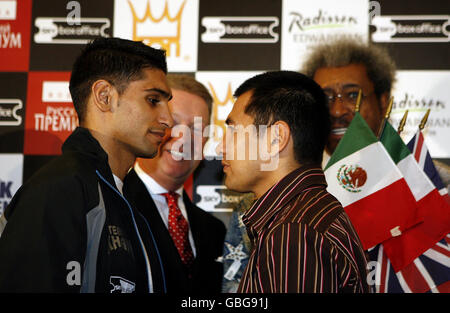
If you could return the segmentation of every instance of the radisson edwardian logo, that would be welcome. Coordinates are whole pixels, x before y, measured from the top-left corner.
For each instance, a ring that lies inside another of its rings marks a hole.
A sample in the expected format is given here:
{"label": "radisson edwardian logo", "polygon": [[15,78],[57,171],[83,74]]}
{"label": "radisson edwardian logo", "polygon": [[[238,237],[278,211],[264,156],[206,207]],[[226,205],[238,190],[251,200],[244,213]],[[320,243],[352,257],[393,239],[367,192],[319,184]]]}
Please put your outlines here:
{"label": "radisson edwardian logo", "polygon": [[361,187],[366,183],[367,177],[367,172],[363,168],[358,165],[349,165],[343,164],[339,169],[337,173],[337,179],[340,185],[347,191],[356,193],[362,191]]}

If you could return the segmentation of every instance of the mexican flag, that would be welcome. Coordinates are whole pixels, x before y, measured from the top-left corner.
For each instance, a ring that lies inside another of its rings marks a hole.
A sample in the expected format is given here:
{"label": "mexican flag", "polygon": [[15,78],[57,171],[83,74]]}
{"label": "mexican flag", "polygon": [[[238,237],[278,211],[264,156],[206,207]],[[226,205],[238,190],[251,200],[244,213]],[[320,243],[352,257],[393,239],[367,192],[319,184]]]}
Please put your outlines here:
{"label": "mexican flag", "polygon": [[383,146],[377,139],[361,115],[357,112],[347,130],[325,168],[325,173],[328,186],[327,190],[337,198],[343,206],[362,242],[364,249],[368,249],[392,237],[398,236],[407,229],[420,222],[416,201],[400,171]]}
{"label": "mexican flag", "polygon": [[448,204],[435,187],[433,183],[420,167],[408,148],[392,126],[387,122],[380,139],[388,152],[402,173],[408,185],[414,196],[418,206],[419,216],[424,221],[407,230],[399,237],[390,239],[383,244],[386,253],[393,267],[396,272],[400,271],[434,245],[440,240],[445,237],[450,230],[450,208]]}

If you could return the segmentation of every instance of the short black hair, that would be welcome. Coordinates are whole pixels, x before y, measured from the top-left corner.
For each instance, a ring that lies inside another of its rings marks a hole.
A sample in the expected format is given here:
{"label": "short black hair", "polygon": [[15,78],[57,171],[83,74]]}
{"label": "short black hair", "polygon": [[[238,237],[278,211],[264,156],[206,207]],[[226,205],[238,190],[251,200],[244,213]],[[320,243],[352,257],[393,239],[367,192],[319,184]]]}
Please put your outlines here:
{"label": "short black hair", "polygon": [[319,85],[311,79],[301,73],[290,71],[273,71],[257,75],[247,80],[235,91],[234,96],[238,97],[248,91],[252,91],[252,95],[246,107],[244,112],[254,118],[254,125],[271,125],[277,121],[285,121],[289,126],[292,134],[294,145],[294,154],[296,161],[302,164],[321,164],[323,152],[331,127],[329,111],[325,94]]}
{"label": "short black hair", "polygon": [[154,68],[162,70],[167,75],[167,67],[165,51],[152,48],[140,42],[133,41],[119,38],[97,38],[86,45],[76,60],[73,66],[69,87],[73,103],[81,124],[85,116],[86,106],[92,84],[99,79],[105,79],[115,87],[120,94],[124,91],[130,82],[142,78],[142,69],[147,68]]}

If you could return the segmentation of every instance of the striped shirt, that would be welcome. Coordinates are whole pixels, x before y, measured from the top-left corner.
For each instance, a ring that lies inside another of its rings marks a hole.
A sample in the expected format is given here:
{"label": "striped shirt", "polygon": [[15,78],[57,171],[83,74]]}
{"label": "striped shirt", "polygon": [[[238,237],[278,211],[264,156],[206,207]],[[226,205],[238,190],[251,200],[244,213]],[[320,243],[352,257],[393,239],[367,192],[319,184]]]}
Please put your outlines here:
{"label": "striped shirt", "polygon": [[326,191],[327,186],[322,169],[318,166],[303,166],[290,173],[258,199],[242,218],[253,246],[249,261],[239,286],[238,292],[251,293],[286,293],[323,292],[327,293],[348,292],[354,293],[369,292],[367,282],[367,260],[359,239],[349,219],[338,200]]}

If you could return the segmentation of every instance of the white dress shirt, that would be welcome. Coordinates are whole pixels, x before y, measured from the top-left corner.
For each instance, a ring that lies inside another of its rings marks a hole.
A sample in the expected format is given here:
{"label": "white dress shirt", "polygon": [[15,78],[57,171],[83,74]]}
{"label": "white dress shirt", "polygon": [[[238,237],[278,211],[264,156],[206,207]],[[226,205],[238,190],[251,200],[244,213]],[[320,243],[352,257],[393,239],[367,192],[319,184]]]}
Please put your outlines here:
{"label": "white dress shirt", "polygon": [[[155,181],[152,177],[145,172],[144,172],[137,162],[134,167],[135,170],[140,179],[142,180],[153,200],[165,225],[168,229],[168,223],[169,209],[166,198],[163,194],[164,193],[170,192]],[[189,220],[187,214],[185,205],[183,199],[183,187],[180,188],[174,191],[179,195],[177,203],[180,210],[182,214],[189,224]],[[191,245],[194,256],[196,256],[196,251],[192,233],[189,226],[189,241]]]}
{"label": "white dress shirt", "polygon": [[113,173],[113,177],[117,187],[121,194],[123,194],[123,184],[122,180],[115,175]]}

